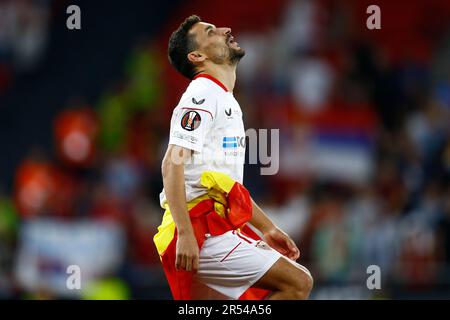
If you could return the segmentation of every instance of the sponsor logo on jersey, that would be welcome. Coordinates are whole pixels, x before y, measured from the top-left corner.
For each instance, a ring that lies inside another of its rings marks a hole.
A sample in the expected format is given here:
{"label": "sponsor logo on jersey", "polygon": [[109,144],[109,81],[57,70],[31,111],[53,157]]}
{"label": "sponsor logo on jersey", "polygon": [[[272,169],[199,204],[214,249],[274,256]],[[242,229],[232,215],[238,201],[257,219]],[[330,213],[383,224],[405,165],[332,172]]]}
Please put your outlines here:
{"label": "sponsor logo on jersey", "polygon": [[233,136],[235,137],[223,137],[223,148],[227,149],[228,148],[236,148],[240,147],[245,148],[245,137]]}
{"label": "sponsor logo on jersey", "polygon": [[201,122],[201,118],[198,112],[194,111],[187,111],[183,116],[181,120],[181,127],[186,130],[188,131],[192,131],[198,128]]}
{"label": "sponsor logo on jersey", "polygon": [[239,119],[240,114],[240,110],[236,109],[232,109],[231,107],[229,108],[224,110],[224,111],[226,115],[226,119],[229,120],[234,119],[234,116],[237,116]]}
{"label": "sponsor logo on jersey", "polygon": [[194,98],[192,98],[192,102],[197,105],[200,105],[204,103],[205,101],[205,99],[202,99],[198,101]]}

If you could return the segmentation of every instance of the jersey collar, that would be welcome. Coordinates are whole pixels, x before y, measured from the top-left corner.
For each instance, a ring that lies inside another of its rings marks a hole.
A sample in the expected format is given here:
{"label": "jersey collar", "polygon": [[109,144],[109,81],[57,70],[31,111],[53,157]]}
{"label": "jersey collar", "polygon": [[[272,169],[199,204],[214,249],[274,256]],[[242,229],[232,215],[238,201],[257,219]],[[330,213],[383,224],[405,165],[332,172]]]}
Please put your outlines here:
{"label": "jersey collar", "polygon": [[228,91],[224,84],[221,82],[216,78],[208,74],[202,73],[198,74],[192,79],[194,80],[198,78],[206,78],[214,82],[219,86],[226,92],[228,92]]}

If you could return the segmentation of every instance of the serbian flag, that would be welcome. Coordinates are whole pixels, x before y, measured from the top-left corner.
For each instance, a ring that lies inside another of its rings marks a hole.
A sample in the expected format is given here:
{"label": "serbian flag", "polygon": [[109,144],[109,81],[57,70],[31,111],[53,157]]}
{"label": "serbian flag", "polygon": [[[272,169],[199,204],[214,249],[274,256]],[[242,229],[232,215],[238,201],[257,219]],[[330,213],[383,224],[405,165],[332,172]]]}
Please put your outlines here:
{"label": "serbian flag", "polygon": [[[256,240],[262,239],[245,224],[252,218],[252,203],[248,190],[242,185],[223,173],[210,171],[205,171],[201,177],[201,184],[208,189],[208,193],[195,199],[187,204],[191,221],[200,251],[205,240],[205,234],[209,233],[213,236],[220,235],[228,231],[239,229],[243,233]],[[169,208],[166,203],[162,223],[158,228],[158,232],[154,237],[154,243],[158,251],[174,300],[191,300],[191,288],[193,277],[193,272],[177,270],[175,266],[177,234],[176,227]],[[256,288],[249,288],[240,298],[240,300],[258,300],[266,298],[270,291]]]}

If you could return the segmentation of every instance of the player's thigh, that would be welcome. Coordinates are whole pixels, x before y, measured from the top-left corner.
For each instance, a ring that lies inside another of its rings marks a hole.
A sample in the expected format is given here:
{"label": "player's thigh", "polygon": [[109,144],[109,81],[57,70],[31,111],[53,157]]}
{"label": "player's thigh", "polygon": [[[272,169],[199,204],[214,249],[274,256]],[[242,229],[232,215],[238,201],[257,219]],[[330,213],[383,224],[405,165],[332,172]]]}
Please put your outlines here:
{"label": "player's thigh", "polygon": [[310,288],[312,285],[312,278],[310,272],[303,266],[283,256],[275,264],[255,283],[254,287],[275,291],[282,290],[287,290],[293,287],[299,290],[306,288]]}

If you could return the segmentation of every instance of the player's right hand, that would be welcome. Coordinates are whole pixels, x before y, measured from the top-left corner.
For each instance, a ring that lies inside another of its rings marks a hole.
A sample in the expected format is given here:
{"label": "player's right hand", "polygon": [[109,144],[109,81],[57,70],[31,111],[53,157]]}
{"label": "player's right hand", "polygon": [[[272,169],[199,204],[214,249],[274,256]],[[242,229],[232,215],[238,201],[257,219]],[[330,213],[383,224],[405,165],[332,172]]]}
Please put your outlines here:
{"label": "player's right hand", "polygon": [[188,234],[179,234],[178,237],[176,247],[176,260],[175,262],[177,270],[194,271],[195,273],[198,269],[199,263],[199,250],[198,246],[197,241],[194,235]]}

